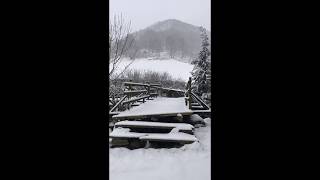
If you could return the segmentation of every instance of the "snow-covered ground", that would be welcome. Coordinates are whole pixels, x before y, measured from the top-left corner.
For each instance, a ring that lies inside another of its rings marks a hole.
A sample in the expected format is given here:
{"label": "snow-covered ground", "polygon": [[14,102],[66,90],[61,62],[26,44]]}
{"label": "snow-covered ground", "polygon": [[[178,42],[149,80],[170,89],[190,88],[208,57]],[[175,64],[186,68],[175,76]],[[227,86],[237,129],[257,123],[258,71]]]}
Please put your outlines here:
{"label": "snow-covered ground", "polygon": [[[168,72],[172,77],[176,79],[180,78],[185,81],[188,81],[188,78],[192,75],[189,73],[193,70],[193,65],[173,59],[161,60],[150,60],[146,58],[144,59],[137,59],[132,63],[128,69],[145,71],[149,71],[164,72]],[[131,61],[130,61],[126,59],[122,59],[124,60],[119,63],[117,70],[117,72],[121,72]]]}
{"label": "snow-covered ground", "polygon": [[209,180],[211,177],[211,136],[210,118],[206,118],[207,126],[198,128],[195,129],[195,135],[200,141],[192,144],[186,145],[180,148],[162,149],[155,149],[151,148],[147,149],[140,149],[130,150],[126,148],[114,148],[110,149],[109,158],[110,156],[110,180],[184,180]]}
{"label": "snow-covered ground", "polygon": [[[174,148],[168,149],[164,148],[160,149],[155,149],[151,148],[130,150],[126,148],[109,148],[109,154],[110,160],[109,164],[110,180],[207,180],[211,179],[211,134],[210,119],[208,118],[204,120],[208,122],[206,127],[195,128],[195,136],[200,141],[186,145],[180,148]],[[168,72],[172,77],[177,79],[180,78],[183,80],[187,81],[193,68],[193,65],[172,59],[162,60],[136,59],[131,65],[129,69],[145,71]],[[125,60],[119,64],[118,73],[131,61]],[[148,109],[144,109],[145,112]]]}

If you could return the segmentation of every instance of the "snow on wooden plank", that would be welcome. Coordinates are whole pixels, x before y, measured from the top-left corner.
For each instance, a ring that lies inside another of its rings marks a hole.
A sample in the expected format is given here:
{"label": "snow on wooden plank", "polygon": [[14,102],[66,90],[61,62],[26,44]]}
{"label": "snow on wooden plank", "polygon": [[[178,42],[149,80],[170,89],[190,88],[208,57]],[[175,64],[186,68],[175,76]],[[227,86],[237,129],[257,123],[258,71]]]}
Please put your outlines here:
{"label": "snow on wooden plank", "polygon": [[113,118],[117,118],[136,117],[143,116],[162,115],[169,115],[174,116],[178,114],[182,114],[183,115],[188,114],[192,114],[192,110],[188,109],[189,108],[185,105],[185,101],[184,97],[174,98],[159,97],[152,101],[148,101],[145,103],[137,107],[134,107],[128,110],[122,112],[117,115],[113,116]]}
{"label": "snow on wooden plank", "polygon": [[193,142],[197,141],[197,138],[193,135],[181,132],[176,132],[167,134],[157,133],[142,133],[130,132],[130,129],[126,128],[116,128],[110,133],[109,137],[112,138],[124,138],[131,139],[133,138],[142,140],[161,141],[168,141],[189,142]]}
{"label": "snow on wooden plank", "polygon": [[180,130],[193,130],[194,126],[190,125],[192,124],[180,123],[167,123],[157,122],[139,121],[120,121],[115,124],[116,127],[127,127],[131,126],[135,127],[152,128],[160,128],[171,129],[176,128]]}
{"label": "snow on wooden plank", "polygon": [[203,108],[203,106],[201,105],[192,105],[192,108]]}
{"label": "snow on wooden plank", "polygon": [[115,128],[109,135],[110,138],[138,138],[144,136],[146,136],[146,133],[142,133],[130,132],[130,129],[126,128],[124,128],[118,127],[120,128]]}
{"label": "snow on wooden plank", "polygon": [[148,91],[146,90],[134,90],[130,91],[125,91],[122,93],[127,94],[140,93],[144,93]]}
{"label": "snow on wooden plank", "polygon": [[139,97],[130,99],[122,102],[122,104],[125,104],[137,101],[143,99],[150,97],[150,95],[146,95]]}
{"label": "snow on wooden plank", "polygon": [[193,142],[197,141],[197,138],[193,135],[188,134],[181,132],[177,132],[179,133],[160,134],[160,133],[147,134],[149,135],[139,137],[140,140],[145,140],[162,141],[180,141]]}
{"label": "snow on wooden plank", "polygon": [[209,110],[193,110],[193,113],[211,113],[211,109],[207,109]]}
{"label": "snow on wooden plank", "polygon": [[123,85],[126,86],[130,85],[135,86],[148,86],[148,84],[139,83],[129,82],[123,82]]}

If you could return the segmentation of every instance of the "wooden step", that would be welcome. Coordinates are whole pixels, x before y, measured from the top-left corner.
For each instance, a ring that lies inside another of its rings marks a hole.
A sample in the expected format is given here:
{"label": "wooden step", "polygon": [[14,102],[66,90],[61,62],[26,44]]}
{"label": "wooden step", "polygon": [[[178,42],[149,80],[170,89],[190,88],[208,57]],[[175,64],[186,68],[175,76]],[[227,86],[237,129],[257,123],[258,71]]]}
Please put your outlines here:
{"label": "wooden step", "polygon": [[148,128],[163,129],[167,129],[171,130],[174,128],[176,128],[183,131],[193,131],[194,127],[193,125],[185,123],[168,123],[158,122],[140,121],[120,121],[115,124],[115,127],[132,128]]}
{"label": "wooden step", "polygon": [[147,136],[143,136],[139,138],[140,140],[144,141],[167,142],[177,142],[185,144],[193,143],[193,142],[197,141],[197,138],[193,135],[188,134],[179,132],[180,133],[166,134],[157,134],[159,133],[148,134]]}
{"label": "wooden step", "polygon": [[142,133],[130,132],[130,129],[126,128],[116,128],[110,133],[109,137],[113,139],[118,139],[122,140],[127,139],[138,139],[142,141],[171,142],[175,142],[182,143],[186,144],[195,142],[198,139],[193,135],[191,135],[186,133],[180,132],[168,133],[164,134],[160,133]]}

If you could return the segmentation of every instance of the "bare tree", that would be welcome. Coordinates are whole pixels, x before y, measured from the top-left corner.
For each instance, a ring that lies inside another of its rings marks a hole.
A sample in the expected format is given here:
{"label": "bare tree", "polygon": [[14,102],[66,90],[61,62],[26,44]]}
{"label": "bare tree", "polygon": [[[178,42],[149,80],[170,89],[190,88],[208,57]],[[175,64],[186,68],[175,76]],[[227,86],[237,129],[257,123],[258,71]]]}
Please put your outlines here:
{"label": "bare tree", "polygon": [[114,15],[113,19],[109,22],[109,69],[110,67],[109,74],[109,104],[115,105],[116,104],[120,95],[122,91],[121,86],[119,86],[118,78],[122,73],[126,71],[128,67],[132,64],[135,58],[130,58],[133,59],[120,73],[117,71],[119,64],[123,59],[123,58],[133,45],[135,38],[131,33],[131,22],[126,22],[121,14],[119,15]]}
{"label": "bare tree", "polygon": [[[121,61],[123,56],[132,46],[134,42],[134,38],[131,34],[130,36],[131,30],[131,21],[127,22],[126,23],[121,13],[120,15],[114,15],[113,19],[114,20],[110,21],[109,28],[109,56],[110,54],[109,61],[109,65],[110,69],[109,74],[109,79],[111,79],[114,77],[116,69],[117,69],[119,64]],[[126,71],[127,67],[133,62],[129,63],[125,69]]]}

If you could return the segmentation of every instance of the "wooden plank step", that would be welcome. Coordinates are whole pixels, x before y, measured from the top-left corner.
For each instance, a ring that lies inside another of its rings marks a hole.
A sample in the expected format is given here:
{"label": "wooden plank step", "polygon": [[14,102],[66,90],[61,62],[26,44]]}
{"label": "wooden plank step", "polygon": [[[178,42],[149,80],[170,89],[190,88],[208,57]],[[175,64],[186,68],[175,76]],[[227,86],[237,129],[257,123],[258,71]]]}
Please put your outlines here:
{"label": "wooden plank step", "polygon": [[183,130],[192,131],[194,128],[194,126],[190,124],[184,123],[168,123],[158,122],[140,121],[120,121],[115,124],[116,127],[131,128],[129,127],[140,128],[154,128],[165,129],[169,129],[178,128],[179,130]]}
{"label": "wooden plank step", "polygon": [[198,140],[197,139],[194,135],[192,135],[180,132],[179,133],[165,134],[157,134],[159,133],[148,134],[147,136],[143,136],[139,138],[140,140],[147,141],[165,142],[176,142],[188,144],[188,143],[192,143]]}
{"label": "wooden plank step", "polygon": [[141,137],[146,135],[146,133],[140,133],[134,132],[130,132],[130,129],[126,128],[115,128],[109,135],[110,138],[114,138],[127,139],[132,139]]}
{"label": "wooden plank step", "polygon": [[152,117],[176,117],[178,113],[179,114],[184,115],[189,115],[193,114],[193,111],[191,110],[187,112],[178,112],[162,113],[156,113],[140,115],[141,114],[137,115],[131,115],[119,116],[122,114],[119,114],[111,117],[114,119],[138,119]]}
{"label": "wooden plank step", "polygon": [[197,141],[197,138],[193,135],[181,132],[177,132],[165,134],[157,133],[142,133],[130,132],[130,129],[124,128],[116,128],[110,133],[109,137],[113,139],[138,139],[144,141],[153,141],[170,142],[189,143],[191,143]]}

